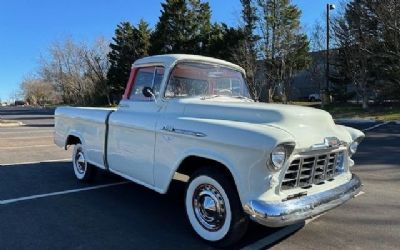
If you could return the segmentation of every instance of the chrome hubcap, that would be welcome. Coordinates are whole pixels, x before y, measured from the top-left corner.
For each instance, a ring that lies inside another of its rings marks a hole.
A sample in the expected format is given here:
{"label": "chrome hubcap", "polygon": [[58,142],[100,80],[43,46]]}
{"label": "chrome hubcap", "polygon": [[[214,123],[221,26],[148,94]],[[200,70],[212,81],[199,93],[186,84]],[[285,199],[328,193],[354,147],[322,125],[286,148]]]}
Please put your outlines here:
{"label": "chrome hubcap", "polygon": [[82,152],[78,152],[75,158],[75,165],[77,170],[80,174],[84,174],[86,170],[86,163],[84,155]]}
{"label": "chrome hubcap", "polygon": [[218,190],[214,186],[207,184],[202,184],[195,189],[193,197],[193,208],[197,219],[200,224],[206,229],[210,231],[216,231],[220,229],[223,225],[225,221],[226,213],[225,204],[222,196]]}

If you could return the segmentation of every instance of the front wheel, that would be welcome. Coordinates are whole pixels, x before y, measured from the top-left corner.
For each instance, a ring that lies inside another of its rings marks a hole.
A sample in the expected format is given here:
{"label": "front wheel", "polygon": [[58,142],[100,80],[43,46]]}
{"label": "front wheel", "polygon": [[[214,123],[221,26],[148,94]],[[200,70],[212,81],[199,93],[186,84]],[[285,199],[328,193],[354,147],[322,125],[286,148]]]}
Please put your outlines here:
{"label": "front wheel", "polygon": [[87,162],[83,148],[81,144],[76,144],[74,148],[72,159],[74,171],[75,175],[77,179],[83,182],[90,182],[93,178],[95,170],[94,167]]}
{"label": "front wheel", "polygon": [[186,190],[185,201],[187,216],[195,232],[203,239],[216,246],[225,247],[231,245],[241,239],[246,231],[248,223],[248,219],[244,214],[239,197],[234,184],[230,181],[225,174],[214,169],[210,168],[204,168],[194,173],[190,179]]}

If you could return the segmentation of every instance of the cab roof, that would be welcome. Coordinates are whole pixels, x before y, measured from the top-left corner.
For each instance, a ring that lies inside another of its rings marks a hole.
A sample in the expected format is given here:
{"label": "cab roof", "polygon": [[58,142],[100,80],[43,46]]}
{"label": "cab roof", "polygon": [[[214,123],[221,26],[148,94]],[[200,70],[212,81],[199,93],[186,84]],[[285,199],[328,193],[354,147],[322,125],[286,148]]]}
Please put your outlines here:
{"label": "cab roof", "polygon": [[229,67],[239,71],[245,74],[245,73],[244,69],[237,65],[223,60],[210,57],[196,55],[182,54],[167,54],[163,55],[158,55],[146,57],[139,59],[135,61],[132,67],[149,64],[158,64],[158,63],[162,64],[167,67],[170,67],[181,61],[204,62],[208,63],[217,64]]}

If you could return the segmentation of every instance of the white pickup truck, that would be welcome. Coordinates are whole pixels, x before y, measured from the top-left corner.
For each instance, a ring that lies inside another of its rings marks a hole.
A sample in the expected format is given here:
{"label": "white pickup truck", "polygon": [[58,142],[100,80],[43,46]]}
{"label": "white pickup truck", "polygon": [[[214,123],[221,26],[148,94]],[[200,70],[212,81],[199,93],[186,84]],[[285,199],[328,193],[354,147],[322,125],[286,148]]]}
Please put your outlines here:
{"label": "white pickup truck", "polygon": [[297,106],[259,103],[251,98],[244,78],[245,72],[241,67],[228,62],[207,57],[188,55],[162,55],[143,58],[134,63],[124,96],[117,109],[60,107],[55,112],[55,144],[66,149],[70,145],[74,145],[72,161],[75,174],[79,180],[89,181],[95,168],[107,170],[161,193],[166,193],[176,172],[189,176],[184,200],[188,219],[194,230],[201,238],[216,245],[225,246],[232,244],[241,238],[246,230],[249,219],[269,227],[279,227],[300,222],[340,205],[353,197],[360,191],[361,185],[360,179],[349,171],[354,164],[351,158],[364,135],[361,131],[335,124],[330,114],[321,110]]}

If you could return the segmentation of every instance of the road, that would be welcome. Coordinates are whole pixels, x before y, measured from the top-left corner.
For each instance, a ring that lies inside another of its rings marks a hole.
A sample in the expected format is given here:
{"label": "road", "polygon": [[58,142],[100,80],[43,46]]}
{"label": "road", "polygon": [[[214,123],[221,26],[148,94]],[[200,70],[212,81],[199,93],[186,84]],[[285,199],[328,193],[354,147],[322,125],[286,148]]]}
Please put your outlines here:
{"label": "road", "polygon": [[[158,249],[212,249],[193,234],[185,216],[183,197],[185,183],[175,180],[167,195],[162,195],[108,173],[99,172],[94,183],[90,185],[76,182],[69,159],[72,152],[66,152],[54,146],[52,141],[53,127],[53,110],[45,110],[18,108],[7,109],[1,108],[0,117],[6,119],[14,119],[24,122],[26,126],[11,128],[0,128],[0,241],[1,249]],[[269,229],[255,224],[250,224],[250,229],[243,241],[234,248],[259,249],[271,248],[277,249],[398,249],[400,245],[400,180],[400,125],[392,124],[385,124],[367,132],[367,137],[361,145],[355,157],[356,165],[353,171],[360,176],[364,184],[364,194],[343,205],[304,225],[299,226],[295,232],[285,232],[292,228]],[[371,127],[376,124],[346,124],[363,129]]]}

